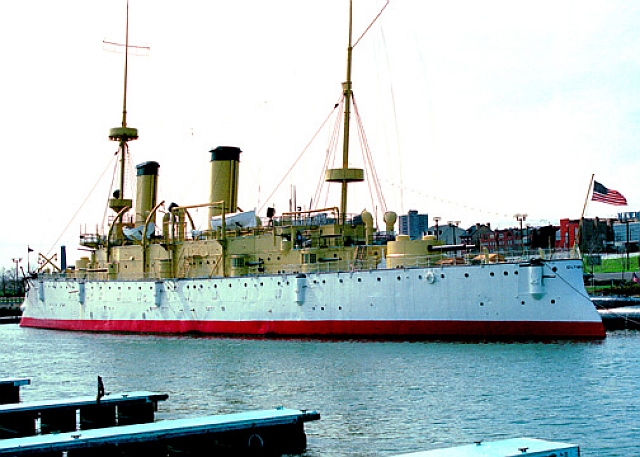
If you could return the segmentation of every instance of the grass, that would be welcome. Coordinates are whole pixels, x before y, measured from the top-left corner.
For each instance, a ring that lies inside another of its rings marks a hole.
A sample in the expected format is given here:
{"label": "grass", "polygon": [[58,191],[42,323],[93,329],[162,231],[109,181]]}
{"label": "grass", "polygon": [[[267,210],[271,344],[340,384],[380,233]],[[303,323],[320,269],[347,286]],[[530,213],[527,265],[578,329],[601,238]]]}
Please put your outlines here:
{"label": "grass", "polygon": [[588,265],[585,261],[584,269],[585,273],[609,273],[632,272],[636,272],[640,270],[640,256],[634,256],[627,259],[625,255],[618,258],[607,258],[609,259],[602,258],[601,265]]}

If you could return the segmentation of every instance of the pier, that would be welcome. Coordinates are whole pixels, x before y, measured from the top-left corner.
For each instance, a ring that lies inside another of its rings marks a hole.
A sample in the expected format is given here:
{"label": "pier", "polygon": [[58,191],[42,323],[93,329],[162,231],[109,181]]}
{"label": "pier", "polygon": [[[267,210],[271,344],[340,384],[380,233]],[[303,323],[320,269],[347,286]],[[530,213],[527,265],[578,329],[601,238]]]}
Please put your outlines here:
{"label": "pier", "polygon": [[30,385],[30,379],[26,378],[0,378],[0,405],[6,404],[19,403],[20,401],[20,387],[26,385]]}
{"label": "pier", "polygon": [[24,301],[24,297],[16,297],[8,298],[2,297],[0,300],[0,324],[12,324],[20,322],[21,315],[21,311],[20,306]]}
{"label": "pier", "polygon": [[20,387],[31,383],[29,378],[0,378],[0,456],[22,457],[36,454],[45,457],[75,457],[133,455],[158,456],[200,454],[202,449],[213,450],[222,455],[268,454],[273,455],[301,453],[306,449],[305,422],[319,420],[321,415],[314,411],[286,409],[280,406],[276,409],[168,420],[154,422],[159,401],[168,400],[168,394],[144,391],[105,394],[102,378],[98,377],[98,395],[28,402],[20,402]]}
{"label": "pier", "polygon": [[125,425],[153,422],[158,402],[166,400],[169,395],[143,391],[109,395],[99,399],[95,396],[90,396],[66,399],[48,400],[23,403],[13,403],[0,405],[0,440],[25,437],[41,434],[57,433]]}
{"label": "pier", "polygon": [[153,423],[130,425],[0,440],[0,456],[23,456],[35,454],[46,457],[79,457],[103,455],[137,454],[155,457],[206,450],[210,453],[214,450],[231,455],[262,454],[286,454],[303,452],[306,447],[305,422],[319,420],[320,416],[316,411],[295,410],[280,408],[272,410],[265,410],[232,414],[160,421]]}

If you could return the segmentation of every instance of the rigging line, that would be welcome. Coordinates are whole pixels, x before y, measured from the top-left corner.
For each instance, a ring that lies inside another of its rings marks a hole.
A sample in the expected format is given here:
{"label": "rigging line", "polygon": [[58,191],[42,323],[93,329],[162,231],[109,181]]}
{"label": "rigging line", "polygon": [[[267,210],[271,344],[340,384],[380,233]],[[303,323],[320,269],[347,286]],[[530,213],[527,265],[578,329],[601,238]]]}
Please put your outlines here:
{"label": "rigging line", "polygon": [[[108,203],[110,196],[113,191],[113,189],[117,173],[117,167],[113,167],[113,173],[111,182],[109,188],[107,198],[107,205],[105,205],[102,221],[102,226],[103,228],[106,224],[108,211],[109,211],[109,207]],[[117,154],[113,156],[116,158]]]}
{"label": "rigging line", "polygon": [[114,160],[114,156],[113,156],[96,182],[81,204],[60,234],[51,247],[47,253],[47,256],[49,256],[71,224],[75,219],[86,203],[89,198],[96,188],[97,186],[104,176]]}
{"label": "rigging line", "polygon": [[135,189],[135,184],[136,168],[134,164],[134,158],[132,153],[127,146],[127,165],[128,163],[127,172],[127,177],[128,189],[130,193],[129,195],[135,195],[136,190]]}
{"label": "rigging line", "polygon": [[[405,187],[405,190],[422,198],[426,198],[435,202],[446,203],[446,204],[484,214],[494,216],[510,219],[512,215],[484,209],[447,199],[413,188]],[[395,189],[398,185],[392,181],[386,179],[381,180],[386,182],[388,186]]]}
{"label": "rigging line", "polygon": [[[344,112],[344,96],[341,102],[340,109],[336,115],[336,119],[334,125],[334,127],[331,132],[329,142],[325,156],[325,159],[322,170],[323,172],[329,168],[330,163],[334,160],[340,133],[341,122],[340,122]],[[320,202],[321,194],[326,182],[322,173],[321,172],[313,201]],[[328,199],[328,190],[325,199],[325,204],[319,206],[325,207]]]}
{"label": "rigging line", "polygon": [[575,291],[578,295],[583,297],[591,302],[591,298],[587,295],[583,294],[580,290],[572,285],[569,281],[564,278],[562,274],[561,275],[559,271],[554,271],[545,261],[544,263],[544,268],[550,271],[551,272],[549,273],[554,275],[567,285],[567,286]]}
{"label": "rigging line", "polygon": [[[352,93],[352,97],[355,115],[357,122],[359,135],[363,151],[365,162],[368,167],[371,174],[371,179],[379,202],[382,207],[383,213],[387,211],[386,203],[373,158],[364,127],[354,95]],[[371,204],[375,207],[373,200]]]}
{"label": "rigging line", "polygon": [[352,46],[354,49],[359,42],[369,30],[382,14],[383,12],[389,4],[391,0],[387,0],[385,4],[380,11],[367,27],[357,40],[355,42]]}
{"label": "rigging line", "polygon": [[398,154],[399,173],[400,191],[400,203],[401,209],[404,213],[404,196],[403,173],[403,166],[400,142],[400,133],[398,125],[398,119],[396,107],[394,86],[391,78],[392,72],[389,63],[390,61],[388,53],[388,49],[386,43],[386,39],[383,28],[380,29],[384,51],[386,56],[387,68],[389,75],[390,93],[391,97],[392,111],[395,129]]}
{"label": "rigging line", "polygon": [[375,170],[373,167],[371,154],[367,144],[363,124],[358,112],[357,106],[354,99],[353,103],[358,132],[358,136],[360,141],[364,164],[367,170],[368,178],[366,181],[369,192],[369,196],[371,200],[372,210],[375,206],[374,192],[377,191]]}
{"label": "rigging line", "polygon": [[328,115],[314,134],[302,151],[277,185],[273,191],[265,201],[258,211],[259,214],[267,203],[266,202],[270,201],[273,196],[296,165],[300,160],[305,153],[328,121],[331,117],[334,111],[339,105],[339,103],[336,103]]}
{"label": "rigging line", "polygon": [[[324,170],[327,170],[336,160],[336,152],[337,152],[340,135],[340,130],[342,125],[341,121],[344,115],[344,95],[340,102],[340,108],[336,116],[327,152],[325,159]],[[323,207],[327,207],[329,199],[330,187],[321,175],[321,188],[326,188],[326,192],[324,194],[324,200],[320,206]],[[318,198],[319,202],[321,197],[319,193]]]}

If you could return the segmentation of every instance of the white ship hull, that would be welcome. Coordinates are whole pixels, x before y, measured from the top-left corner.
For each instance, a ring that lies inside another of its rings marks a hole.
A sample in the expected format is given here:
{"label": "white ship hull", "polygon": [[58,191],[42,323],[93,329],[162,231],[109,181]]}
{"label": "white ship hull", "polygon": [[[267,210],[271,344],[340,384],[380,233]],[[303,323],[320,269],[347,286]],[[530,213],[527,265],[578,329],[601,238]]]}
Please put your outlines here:
{"label": "white ship hull", "polygon": [[318,337],[449,338],[479,338],[502,339],[604,338],[605,333],[600,316],[586,294],[582,280],[582,265],[580,260],[557,260],[538,263],[510,263],[323,273],[267,275],[226,278],[179,279],[120,281],[70,279],[50,276],[34,280],[25,301],[21,326],[80,331],[145,333],[294,336]]}

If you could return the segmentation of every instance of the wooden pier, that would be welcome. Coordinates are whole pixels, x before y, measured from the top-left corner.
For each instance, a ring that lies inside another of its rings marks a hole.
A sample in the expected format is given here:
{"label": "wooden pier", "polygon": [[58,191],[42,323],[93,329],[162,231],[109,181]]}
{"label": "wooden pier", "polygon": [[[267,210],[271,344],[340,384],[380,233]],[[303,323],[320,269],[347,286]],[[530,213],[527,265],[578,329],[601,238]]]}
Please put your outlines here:
{"label": "wooden pier", "polygon": [[578,446],[573,444],[554,442],[531,438],[514,438],[492,442],[477,442],[473,444],[452,448],[439,449],[427,451],[398,455],[394,457],[549,457],[553,456],[560,457],[580,457],[580,451]]}
{"label": "wooden pier", "polygon": [[214,451],[219,455],[260,455],[267,453],[271,455],[297,453],[303,452],[306,447],[305,422],[317,420],[321,417],[317,412],[279,408],[272,410],[267,410],[193,418],[169,420],[149,423],[26,437],[0,440],[0,456],[18,456],[37,455],[45,457],[80,457],[101,455],[144,455],[149,457],[173,455],[202,454],[203,448],[208,454]]}

